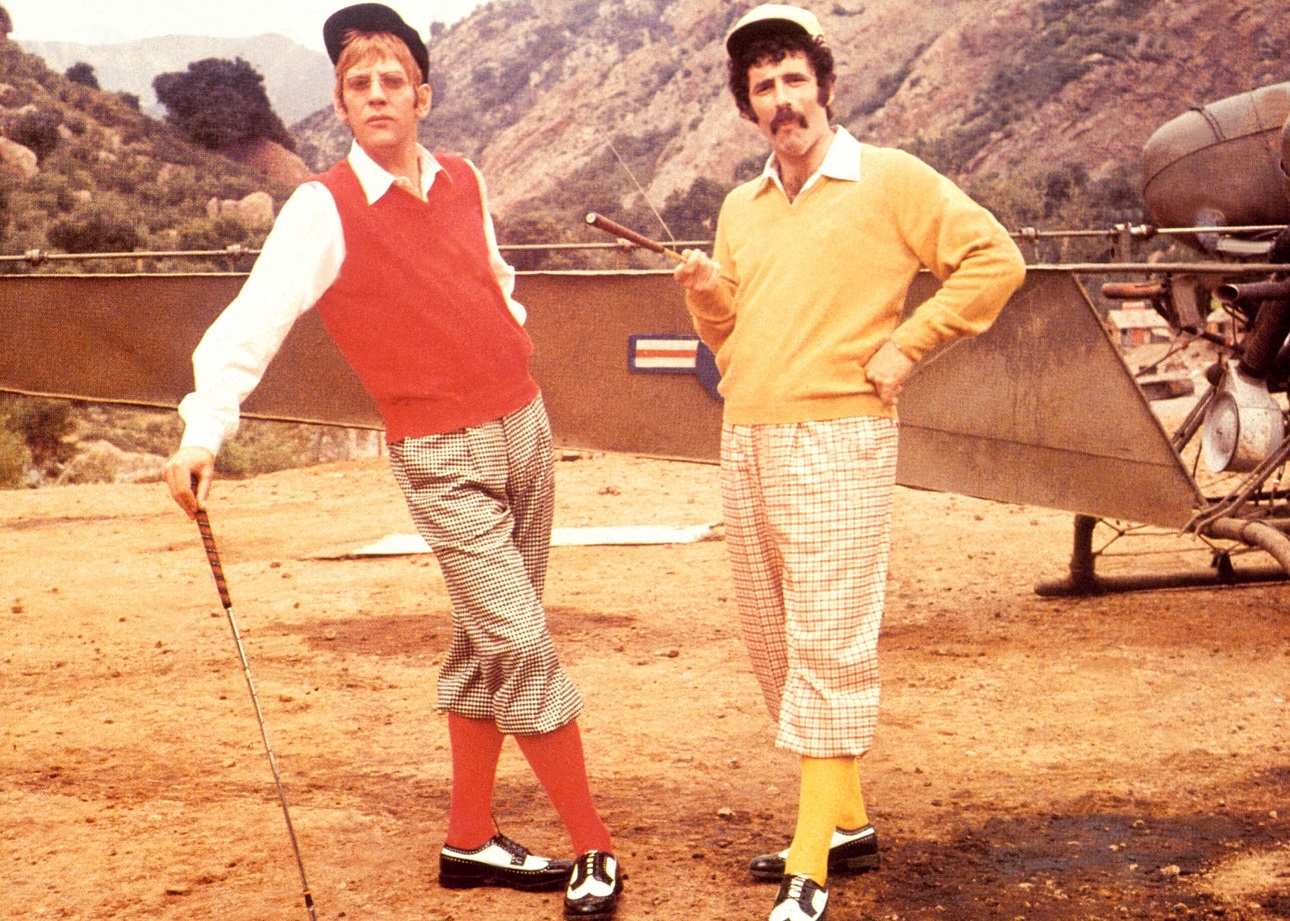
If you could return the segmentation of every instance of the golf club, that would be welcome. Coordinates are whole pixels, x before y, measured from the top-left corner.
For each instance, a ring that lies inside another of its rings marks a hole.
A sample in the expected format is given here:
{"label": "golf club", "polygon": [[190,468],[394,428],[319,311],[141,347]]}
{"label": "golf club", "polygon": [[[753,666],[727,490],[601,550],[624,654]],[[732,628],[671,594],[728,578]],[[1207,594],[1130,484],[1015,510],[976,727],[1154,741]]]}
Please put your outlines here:
{"label": "golf club", "polygon": [[598,229],[649,250],[668,257],[677,262],[685,262],[685,257],[673,250],[635,231],[594,212],[590,212],[585,218],[587,224]]}
{"label": "golf club", "polygon": [[204,509],[199,509],[195,515],[202,541],[225,613],[233,635],[265,748],[269,760],[301,881],[306,909],[311,921],[316,921],[313,899],[307,880],[303,862],[276,760],[268,734],[237,623],[233,613],[231,601],[208,516]]}

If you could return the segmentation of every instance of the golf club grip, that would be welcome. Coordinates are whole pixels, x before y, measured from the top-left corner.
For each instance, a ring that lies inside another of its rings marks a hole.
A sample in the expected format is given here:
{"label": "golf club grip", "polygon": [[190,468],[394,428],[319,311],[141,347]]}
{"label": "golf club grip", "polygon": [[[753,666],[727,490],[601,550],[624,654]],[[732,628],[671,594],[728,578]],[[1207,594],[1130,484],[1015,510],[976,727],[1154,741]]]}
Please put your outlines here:
{"label": "golf club grip", "polygon": [[677,261],[684,261],[684,256],[643,235],[596,213],[592,212],[586,216],[586,222],[591,226],[649,250],[669,257]]}
{"label": "golf club grip", "polygon": [[226,610],[231,608],[231,601],[227,585],[223,572],[213,534],[206,511],[202,509],[197,511],[195,515],[203,544],[222,604]]}

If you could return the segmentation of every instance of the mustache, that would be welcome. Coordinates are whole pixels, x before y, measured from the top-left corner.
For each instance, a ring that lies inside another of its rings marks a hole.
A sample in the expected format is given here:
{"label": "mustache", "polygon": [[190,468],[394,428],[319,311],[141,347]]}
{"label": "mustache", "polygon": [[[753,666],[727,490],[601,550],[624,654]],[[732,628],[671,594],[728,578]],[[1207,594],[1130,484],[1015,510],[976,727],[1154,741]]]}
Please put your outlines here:
{"label": "mustache", "polygon": [[786,104],[778,107],[769,125],[770,132],[774,132],[786,125],[795,124],[805,129],[808,125],[805,117]]}

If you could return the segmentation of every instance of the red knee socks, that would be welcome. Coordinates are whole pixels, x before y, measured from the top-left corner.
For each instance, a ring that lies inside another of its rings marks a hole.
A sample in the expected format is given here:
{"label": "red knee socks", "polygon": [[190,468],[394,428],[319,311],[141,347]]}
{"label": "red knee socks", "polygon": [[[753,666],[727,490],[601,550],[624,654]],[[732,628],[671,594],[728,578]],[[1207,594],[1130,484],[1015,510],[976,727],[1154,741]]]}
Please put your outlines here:
{"label": "red knee socks", "polygon": [[[471,850],[487,842],[496,832],[492,809],[495,774],[504,737],[492,720],[478,720],[448,713],[448,724],[453,766],[452,789],[446,844],[455,848]],[[575,855],[595,850],[612,853],[611,837],[594,806],[588,783],[580,731],[576,721],[550,733],[515,736],[517,743],[538,778],[569,833]]]}
{"label": "red knee socks", "polygon": [[478,720],[448,713],[448,723],[452,760],[452,790],[446,844],[459,849],[471,850],[487,842],[496,832],[492,811],[493,790],[498,761],[504,737],[492,720]]}
{"label": "red knee socks", "polygon": [[596,811],[588,784],[581,736],[576,720],[552,732],[535,735],[520,735],[515,737],[522,752],[537,776],[569,833],[575,855],[596,849],[612,854],[612,842],[608,831]]}

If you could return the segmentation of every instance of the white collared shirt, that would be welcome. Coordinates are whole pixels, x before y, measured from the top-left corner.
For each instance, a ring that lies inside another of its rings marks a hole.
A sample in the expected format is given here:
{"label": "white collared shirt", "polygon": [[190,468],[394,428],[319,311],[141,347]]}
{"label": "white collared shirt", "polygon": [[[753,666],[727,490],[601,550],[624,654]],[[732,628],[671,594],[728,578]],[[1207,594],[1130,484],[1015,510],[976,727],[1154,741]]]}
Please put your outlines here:
{"label": "white collared shirt", "polygon": [[[199,446],[217,454],[224,441],[238,430],[241,404],[259,382],[296,320],[312,307],[337,278],[346,255],[341,218],[330,192],[319,181],[302,184],[284,205],[241,292],[208,329],[193,355],[195,390],[181,401],[178,412],[186,424],[181,446]],[[471,164],[480,184],[485,234],[491,269],[517,322],[524,324],[527,312],[513,297],[515,273],[499,253],[482,177]],[[356,142],[347,157],[370,205],[391,191],[393,185],[407,186],[376,163]],[[418,145],[423,200],[444,168],[431,153]]]}
{"label": "white collared shirt", "polygon": [[[798,196],[806,192],[819,178],[824,177],[853,182],[860,180],[861,143],[842,126],[836,126],[826,156],[817,169],[802,186]],[[768,159],[761,175],[763,183],[769,181],[784,191],[775,156],[773,153]]]}

